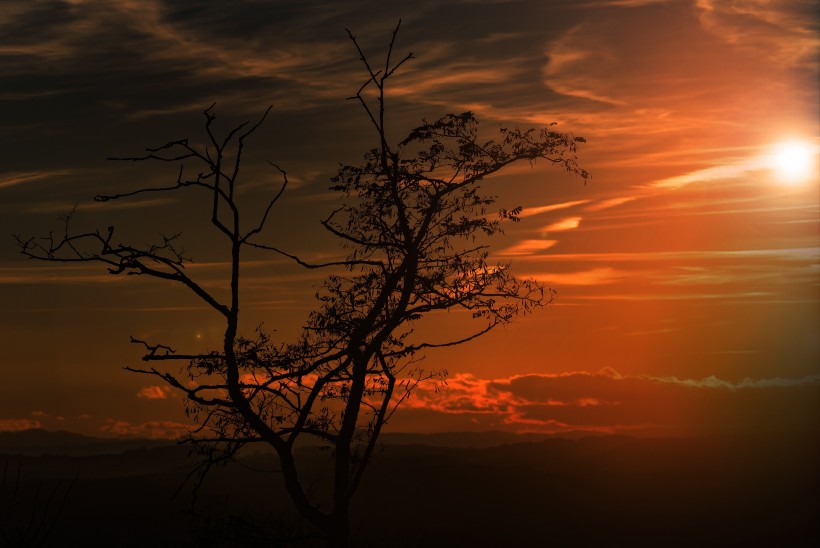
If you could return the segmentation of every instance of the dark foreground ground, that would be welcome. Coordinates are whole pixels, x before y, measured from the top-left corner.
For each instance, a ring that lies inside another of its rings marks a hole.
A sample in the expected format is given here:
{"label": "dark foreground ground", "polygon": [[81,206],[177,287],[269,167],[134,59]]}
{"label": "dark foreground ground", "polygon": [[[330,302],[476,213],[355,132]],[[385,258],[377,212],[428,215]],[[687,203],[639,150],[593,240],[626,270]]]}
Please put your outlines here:
{"label": "dark foreground ground", "polygon": [[[394,438],[373,464],[356,500],[353,519],[357,547],[515,546],[820,546],[820,435],[756,436],[715,439],[645,439],[606,436],[570,440],[498,437],[451,436],[452,444],[477,447],[445,447],[448,438]],[[195,546],[199,547],[314,546],[299,519],[289,509],[279,476],[247,468],[271,468],[269,456],[248,456],[243,464],[214,470],[193,506],[189,487],[171,499],[190,467],[186,447],[109,443],[43,438],[43,433],[32,433],[24,444],[21,438],[0,437],[0,546],[111,547]],[[315,480],[315,493],[320,493],[322,476],[317,472],[327,453],[305,448],[308,464],[302,477]]]}

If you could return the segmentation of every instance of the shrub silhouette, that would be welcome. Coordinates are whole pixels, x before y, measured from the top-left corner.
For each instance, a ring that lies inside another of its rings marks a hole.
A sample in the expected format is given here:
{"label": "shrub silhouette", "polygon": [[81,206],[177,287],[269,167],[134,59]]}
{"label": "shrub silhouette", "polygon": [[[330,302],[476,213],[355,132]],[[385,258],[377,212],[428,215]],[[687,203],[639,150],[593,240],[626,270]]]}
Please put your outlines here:
{"label": "shrub silhouette", "polygon": [[18,461],[16,467],[7,459],[2,466],[2,479],[0,479],[0,537],[4,546],[20,548],[34,548],[46,546],[52,538],[77,479],[76,475],[70,482],[56,481],[53,486],[47,486],[42,479],[33,484],[25,483],[22,471],[22,461]]}

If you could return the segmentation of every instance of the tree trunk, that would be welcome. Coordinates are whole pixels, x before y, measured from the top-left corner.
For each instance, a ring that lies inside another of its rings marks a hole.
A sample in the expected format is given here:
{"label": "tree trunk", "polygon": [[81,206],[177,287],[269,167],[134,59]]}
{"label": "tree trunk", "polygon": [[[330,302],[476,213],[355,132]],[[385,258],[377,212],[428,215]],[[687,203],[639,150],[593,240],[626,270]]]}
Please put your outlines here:
{"label": "tree trunk", "polygon": [[349,540],[349,513],[348,508],[337,508],[330,520],[330,527],[327,533],[327,544],[329,548],[348,548],[350,545]]}

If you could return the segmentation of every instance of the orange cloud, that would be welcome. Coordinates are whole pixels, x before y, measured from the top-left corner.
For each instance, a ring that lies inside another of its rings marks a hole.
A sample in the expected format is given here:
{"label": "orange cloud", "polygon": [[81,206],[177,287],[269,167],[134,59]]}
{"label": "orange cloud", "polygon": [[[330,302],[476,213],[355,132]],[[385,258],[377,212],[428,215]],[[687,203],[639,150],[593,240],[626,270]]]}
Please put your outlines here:
{"label": "orange cloud", "polygon": [[[815,428],[818,418],[806,410],[815,406],[820,394],[820,375],[796,378],[746,379],[734,382],[711,377],[697,380],[679,379],[675,377],[621,376],[609,368],[596,373],[581,371],[559,374],[532,374],[499,379],[481,379],[469,374],[456,374],[444,384],[418,387],[406,404],[405,413],[421,412],[431,421],[431,415],[463,416],[462,427],[477,420],[488,425],[487,415],[494,416],[498,428],[515,431],[559,432],[569,430],[582,430],[612,432],[641,431],[645,433],[678,435],[744,431],[751,429],[772,429]],[[452,426],[453,420],[444,422]]]}
{"label": "orange cloud", "polygon": [[539,206],[524,208],[522,212],[517,217],[524,218],[552,211],[569,208],[587,203],[591,200],[577,200],[562,203]]}
{"label": "orange cloud", "polygon": [[816,29],[813,24],[816,16],[816,6],[812,7],[812,2],[773,2],[767,1],[745,2],[720,2],[713,0],[696,0],[695,5],[698,12],[698,19],[703,28],[728,43],[739,48],[748,49],[775,62],[783,64],[797,64],[798,60],[802,62],[813,63],[818,44]]}
{"label": "orange cloud", "polygon": [[562,219],[543,228],[543,232],[551,232],[571,230],[577,228],[580,224],[582,218],[578,216],[574,217],[570,217]]}
{"label": "orange cloud", "polygon": [[191,425],[172,421],[149,421],[136,424],[125,421],[108,418],[100,428],[102,432],[116,436],[140,438],[155,439],[177,439],[181,436],[191,431]]}
{"label": "orange cloud", "polygon": [[[53,179],[75,173],[75,170],[63,169],[65,170],[49,170],[26,172],[13,172],[0,175],[0,188],[5,188],[29,183]],[[69,208],[61,211],[70,210],[70,205]]]}
{"label": "orange cloud", "polygon": [[0,419],[0,432],[14,432],[43,427],[40,421],[26,418],[19,419],[11,418],[9,419]]}
{"label": "orange cloud", "polygon": [[593,7],[614,7],[629,8],[640,7],[669,2],[669,0],[600,0],[598,1],[587,4],[587,6]]}
{"label": "orange cloud", "polygon": [[545,240],[530,239],[520,241],[519,243],[506,249],[500,251],[499,255],[505,256],[518,255],[532,255],[550,248],[556,244],[558,240]]}
{"label": "orange cloud", "polygon": [[607,284],[611,283],[623,277],[625,274],[607,266],[602,268],[595,268],[585,271],[565,273],[546,273],[532,274],[528,276],[545,283],[551,284],[569,286],[567,285],[584,286]]}
{"label": "orange cloud", "polygon": [[152,399],[152,400],[159,399],[166,399],[170,390],[168,387],[165,387],[153,385],[154,386],[143,387],[137,394],[137,398]]}
{"label": "orange cloud", "polygon": [[560,94],[578,98],[607,105],[623,105],[623,101],[603,85],[598,73],[579,69],[589,62],[613,61],[612,55],[608,53],[601,43],[597,43],[593,40],[580,38],[590,29],[581,24],[565,33],[562,37],[554,41],[549,47],[547,53],[548,60],[543,69],[544,82],[547,87]]}
{"label": "orange cloud", "polygon": [[618,197],[598,202],[585,208],[587,212],[588,211],[599,211],[617,206],[634,200],[640,197],[638,196],[626,196],[624,197]]}
{"label": "orange cloud", "polygon": [[746,176],[750,173],[767,167],[763,158],[757,157],[739,159],[731,163],[725,160],[721,164],[662,179],[651,183],[648,187],[675,190],[694,183],[705,183],[730,179],[737,179]]}

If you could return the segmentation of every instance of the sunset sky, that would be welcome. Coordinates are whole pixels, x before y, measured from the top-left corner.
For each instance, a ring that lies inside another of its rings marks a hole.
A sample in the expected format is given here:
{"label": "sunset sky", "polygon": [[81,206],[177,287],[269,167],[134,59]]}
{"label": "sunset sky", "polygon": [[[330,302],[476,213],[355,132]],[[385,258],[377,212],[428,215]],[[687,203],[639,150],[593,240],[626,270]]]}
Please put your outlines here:
{"label": "sunset sky", "polygon": [[[542,163],[517,165],[484,183],[503,208],[523,207],[522,219],[494,241],[493,258],[512,262],[514,273],[543,280],[558,292],[555,304],[470,344],[428,353],[424,368],[449,372],[447,386],[421,388],[389,426],[395,431],[495,430],[549,432],[580,430],[642,434],[689,434],[820,427],[820,177],[818,4],[813,0],[591,0],[360,2],[305,1],[7,0],[0,5],[0,282],[0,431],[39,427],[101,435],[170,436],[187,425],[180,398],[122,366],[139,364],[140,350],[129,343],[129,335],[192,351],[219,347],[222,333],[219,316],[183,289],[156,280],[109,276],[101,266],[36,263],[22,258],[11,235],[45,236],[76,203],[76,229],[118,226],[123,238],[142,243],[178,231],[194,261],[189,271],[211,289],[224,287],[227,256],[210,224],[208,204],[171,194],[144,195],[116,203],[94,203],[92,195],[175,182],[175,166],[108,162],[105,157],[134,155],[172,139],[203,140],[201,112],[213,102],[221,130],[273,109],[247,150],[242,201],[255,212],[280,181],[266,159],[284,167],[292,182],[276,209],[264,241],[315,261],[344,254],[317,223],[336,207],[329,180],[340,163],[355,164],[377,141],[352,96],[365,78],[345,28],[352,30],[368,54],[380,58],[400,17],[397,53],[415,53],[387,90],[390,134],[398,140],[423,120],[471,109],[488,139],[501,127],[540,127],[556,121],[555,129],[587,138],[578,160],[592,175],[588,182]],[[286,341],[304,320],[323,274],[295,267],[279,256],[250,256],[244,272],[243,328],[248,332],[261,322]],[[467,318],[453,311],[419,327],[432,341],[446,329],[463,329]]]}

